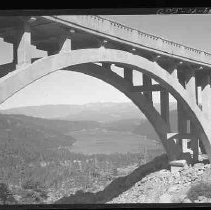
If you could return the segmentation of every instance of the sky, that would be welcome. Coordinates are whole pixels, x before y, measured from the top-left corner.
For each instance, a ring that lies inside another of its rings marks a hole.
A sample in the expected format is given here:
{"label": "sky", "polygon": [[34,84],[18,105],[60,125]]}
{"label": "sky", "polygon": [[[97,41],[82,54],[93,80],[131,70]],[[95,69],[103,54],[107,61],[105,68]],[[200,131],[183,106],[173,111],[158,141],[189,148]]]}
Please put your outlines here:
{"label": "sky", "polygon": [[[80,73],[60,71],[58,71],[50,75],[39,80],[28,86],[0,105],[0,109],[6,109],[15,107],[40,105],[47,104],[82,104],[100,102],[129,102],[129,99],[120,92],[111,86],[97,79]],[[188,46],[206,51],[211,53],[211,15],[129,15],[119,16],[112,15],[108,16],[101,16],[107,18],[137,29],[141,31],[159,36]],[[12,61],[12,45],[5,43],[0,39],[0,64],[8,63]],[[47,53],[36,50],[34,46],[33,51],[33,56],[38,57],[46,55]],[[135,78],[135,83],[139,83],[141,80],[140,74],[134,73]],[[154,98],[157,103],[159,100],[159,96],[154,93]]]}

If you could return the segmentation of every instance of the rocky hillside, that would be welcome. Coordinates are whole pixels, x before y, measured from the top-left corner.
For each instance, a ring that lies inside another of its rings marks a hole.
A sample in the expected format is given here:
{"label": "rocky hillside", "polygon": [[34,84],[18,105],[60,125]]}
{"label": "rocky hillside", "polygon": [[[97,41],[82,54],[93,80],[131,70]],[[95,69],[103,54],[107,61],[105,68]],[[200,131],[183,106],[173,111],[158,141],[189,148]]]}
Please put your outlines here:
{"label": "rocky hillside", "polygon": [[201,162],[189,167],[188,166],[184,167],[178,172],[174,172],[174,173],[167,169],[163,169],[149,174],[141,179],[133,186],[129,189],[113,199],[106,203],[211,203],[211,168],[210,164],[205,164]]}
{"label": "rocky hillside", "polygon": [[109,204],[132,203],[211,203],[211,166],[207,160],[203,161],[192,166],[181,167],[179,172],[170,172],[168,163],[167,156],[164,154],[155,158],[146,164],[142,165],[126,176],[120,177],[114,180],[103,190],[95,193],[79,191],[75,194],[67,197],[64,197],[54,203],[57,204],[101,204],[105,203]]}

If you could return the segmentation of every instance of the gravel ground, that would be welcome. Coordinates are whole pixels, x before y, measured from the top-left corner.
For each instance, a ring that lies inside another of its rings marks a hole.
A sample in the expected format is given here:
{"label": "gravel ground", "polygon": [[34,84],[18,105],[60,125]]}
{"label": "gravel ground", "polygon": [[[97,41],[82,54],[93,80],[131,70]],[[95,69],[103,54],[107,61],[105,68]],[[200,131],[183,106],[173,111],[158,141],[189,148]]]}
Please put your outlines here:
{"label": "gravel ground", "polygon": [[197,163],[192,167],[187,166],[183,168],[178,172],[174,172],[174,173],[169,170],[164,169],[150,174],[145,177],[138,182],[132,187],[128,190],[122,193],[122,194],[106,203],[189,203],[193,202],[195,203],[206,202],[210,203],[211,199],[204,196],[199,196],[196,200],[192,201],[188,198],[187,192],[193,185],[202,181],[206,181],[207,183],[211,183],[211,168],[210,164]]}

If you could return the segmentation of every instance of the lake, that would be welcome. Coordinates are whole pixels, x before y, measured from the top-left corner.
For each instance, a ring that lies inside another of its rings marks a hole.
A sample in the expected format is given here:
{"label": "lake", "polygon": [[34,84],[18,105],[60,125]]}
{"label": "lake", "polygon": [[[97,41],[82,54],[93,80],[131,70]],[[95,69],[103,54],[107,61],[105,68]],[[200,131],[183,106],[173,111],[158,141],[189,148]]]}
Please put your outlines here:
{"label": "lake", "polygon": [[145,148],[151,148],[160,147],[160,145],[153,140],[146,139],[146,137],[127,132],[122,132],[110,131],[98,129],[95,129],[91,130],[85,130],[74,132],[72,132],[69,134],[78,140],[72,145],[71,150],[71,151],[76,153],[91,154],[109,154],[118,152],[119,153],[125,153],[129,152],[134,153],[138,153]]}

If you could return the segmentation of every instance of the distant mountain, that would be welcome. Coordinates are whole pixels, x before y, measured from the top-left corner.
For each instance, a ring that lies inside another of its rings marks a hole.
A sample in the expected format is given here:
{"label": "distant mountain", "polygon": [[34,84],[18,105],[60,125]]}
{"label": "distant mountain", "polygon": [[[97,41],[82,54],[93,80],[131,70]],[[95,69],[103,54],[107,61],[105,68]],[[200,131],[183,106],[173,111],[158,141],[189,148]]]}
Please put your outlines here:
{"label": "distant mountain", "polygon": [[50,130],[52,132],[56,132],[62,134],[67,134],[72,131],[76,131],[84,129],[91,129],[100,127],[101,124],[99,122],[93,121],[70,121],[55,119],[48,119],[33,117],[22,115],[4,115],[6,116],[14,118],[12,119],[21,120],[21,121],[23,124],[23,125],[29,125],[33,127],[34,126],[35,128],[46,129]]}
{"label": "distant mountain", "polygon": [[79,105],[43,105],[41,106],[31,106],[14,108],[5,110],[1,110],[0,112],[4,114],[18,114],[23,115],[36,117],[41,118],[53,119],[62,118],[66,117],[66,116],[71,114],[75,114],[81,111],[82,111],[82,107]]}
{"label": "distant mountain", "polygon": [[53,120],[43,119],[20,115],[6,115],[0,114],[0,157],[1,167],[12,164],[21,165],[15,161],[23,160],[27,162],[36,161],[42,156],[48,153],[48,156],[53,155],[52,151],[57,151],[59,147],[70,147],[77,140],[68,134],[71,131],[93,128],[99,127],[99,123],[91,121],[79,122],[74,122],[58,120]]}
{"label": "distant mountain", "polygon": [[[136,106],[131,103],[89,103],[91,104],[79,105],[49,105],[33,107],[24,107],[1,111],[5,114],[1,115],[0,126],[0,139],[3,132],[1,130],[1,124],[5,125],[6,121],[11,122],[5,128],[10,130],[15,139],[17,135],[17,125],[20,125],[19,129],[22,133],[24,135],[24,130],[28,130],[26,132],[34,133],[29,141],[37,142],[44,139],[46,135],[46,139],[51,139],[51,145],[63,145],[66,143],[71,145],[71,137],[67,135],[72,131],[87,129],[100,128],[114,131],[123,132],[127,131],[147,137],[149,139],[153,139],[157,140],[159,139],[151,124],[149,122],[139,110]],[[177,126],[177,119],[176,104],[171,103],[170,106],[170,119],[173,132],[176,132]],[[27,136],[20,136],[21,142],[28,138]],[[159,104],[155,104],[155,108],[159,110]],[[32,117],[21,115],[20,114],[30,115],[37,117]],[[16,115],[9,115],[12,113],[16,113]],[[30,127],[31,131],[27,128]],[[40,142],[39,144],[44,144]]]}
{"label": "distant mountain", "polygon": [[[123,132],[127,131],[144,136],[145,136],[149,139],[156,140],[160,139],[154,129],[150,123],[147,119],[126,119],[124,120],[120,120],[103,123],[102,126],[109,130],[116,131],[120,131],[118,132],[125,131]],[[170,113],[170,121],[172,132],[176,132],[177,130],[177,114],[176,110],[171,110]]]}
{"label": "distant mountain", "polygon": [[[91,103],[83,105],[51,105],[33,106],[16,108],[5,110],[1,110],[0,113],[7,114],[19,114],[23,115],[36,117],[50,119],[59,119],[73,121],[80,121],[84,120],[101,121],[103,122],[110,121],[126,119],[141,119],[145,118],[144,114],[140,112],[140,110],[132,103]],[[172,103],[170,106],[170,110],[176,109],[176,104]],[[155,104],[155,108],[159,110],[159,104]]]}

